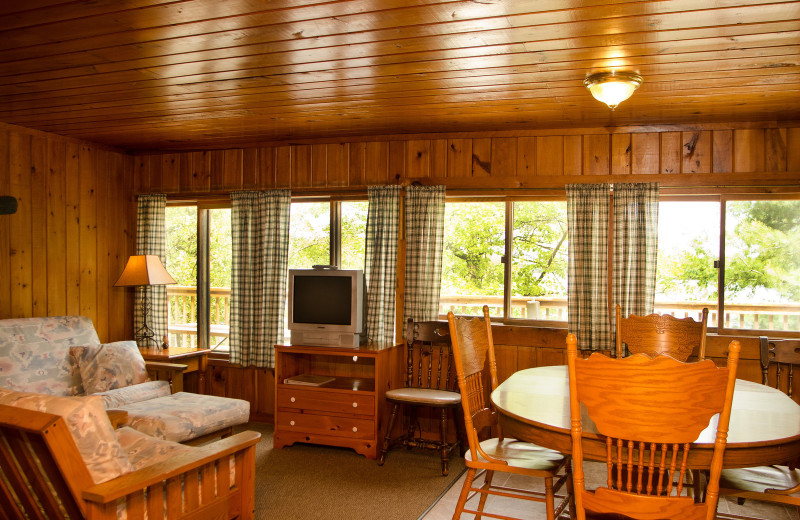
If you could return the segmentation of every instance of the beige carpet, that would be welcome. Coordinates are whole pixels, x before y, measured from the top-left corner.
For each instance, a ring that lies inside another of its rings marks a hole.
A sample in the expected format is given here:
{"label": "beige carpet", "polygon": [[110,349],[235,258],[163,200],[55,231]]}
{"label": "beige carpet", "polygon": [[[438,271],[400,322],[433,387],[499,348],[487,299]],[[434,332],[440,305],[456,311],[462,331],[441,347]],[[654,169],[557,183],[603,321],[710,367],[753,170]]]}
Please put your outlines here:
{"label": "beige carpet", "polygon": [[348,520],[352,519],[417,520],[462,473],[464,468],[463,460],[456,452],[451,456],[449,476],[442,478],[439,455],[429,450],[392,450],[383,467],[349,449],[301,444],[277,450],[272,449],[272,424],[250,423],[244,429],[251,429],[263,433],[256,451],[256,519],[308,520]]}

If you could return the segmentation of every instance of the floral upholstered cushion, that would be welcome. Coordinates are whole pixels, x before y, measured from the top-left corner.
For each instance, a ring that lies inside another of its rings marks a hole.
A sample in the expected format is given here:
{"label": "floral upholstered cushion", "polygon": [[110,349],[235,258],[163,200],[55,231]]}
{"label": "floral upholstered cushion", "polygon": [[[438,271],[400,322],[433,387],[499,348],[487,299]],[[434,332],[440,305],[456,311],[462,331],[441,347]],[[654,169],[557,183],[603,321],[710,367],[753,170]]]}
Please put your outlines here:
{"label": "floral upholstered cushion", "polygon": [[87,394],[92,394],[141,383],[147,381],[147,374],[144,360],[135,342],[131,341],[122,341],[113,343],[74,347],[70,347],[70,356],[79,369],[84,388]]}
{"label": "floral upholstered cushion", "polygon": [[68,351],[70,346],[100,343],[91,320],[87,317],[75,316],[26,318],[0,320],[0,386],[23,392],[31,392],[54,395],[79,395],[84,392],[79,371],[70,363]]}
{"label": "floral upholstered cushion", "polygon": [[232,426],[245,423],[249,420],[250,403],[244,400],[183,392],[179,392],[168,396],[118,407],[128,413],[126,425],[157,438],[178,442],[189,440]]}
{"label": "floral upholstered cushion", "polygon": [[94,482],[98,484],[132,471],[132,466],[118,441],[104,408],[101,398],[92,396],[76,397],[64,397],[18,392],[0,387],[0,403],[24,409],[34,410],[62,416],[70,432]]}
{"label": "floral upholstered cushion", "polygon": [[122,448],[126,454],[134,470],[137,470],[168,459],[180,454],[190,452],[193,448],[179,443],[157,439],[129,427],[123,427],[115,430],[116,436]]}
{"label": "floral upholstered cushion", "polygon": [[159,381],[150,381],[122,388],[117,388],[103,392],[92,393],[102,398],[106,409],[112,409],[133,403],[170,395],[171,391],[170,386],[168,381],[161,380]]}

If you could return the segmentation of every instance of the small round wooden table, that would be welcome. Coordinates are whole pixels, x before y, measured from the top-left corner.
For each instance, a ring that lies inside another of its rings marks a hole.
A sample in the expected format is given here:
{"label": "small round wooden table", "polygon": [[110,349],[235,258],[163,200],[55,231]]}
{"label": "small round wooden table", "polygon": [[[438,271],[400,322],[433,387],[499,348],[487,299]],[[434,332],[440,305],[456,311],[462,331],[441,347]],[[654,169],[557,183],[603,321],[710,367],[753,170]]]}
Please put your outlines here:
{"label": "small round wooden table", "polygon": [[[800,406],[779,390],[749,381],[737,380],[734,393],[730,426],[723,464],[725,468],[748,467],[785,463],[800,456]],[[500,385],[490,396],[499,414],[504,435],[526,441],[564,453],[571,453],[569,394],[567,366],[547,366],[520,370]],[[710,465],[717,422],[712,418],[712,424],[702,433],[689,452],[688,466],[692,468],[706,468]],[[582,408],[584,458],[605,461],[605,440],[597,434],[594,425]]]}

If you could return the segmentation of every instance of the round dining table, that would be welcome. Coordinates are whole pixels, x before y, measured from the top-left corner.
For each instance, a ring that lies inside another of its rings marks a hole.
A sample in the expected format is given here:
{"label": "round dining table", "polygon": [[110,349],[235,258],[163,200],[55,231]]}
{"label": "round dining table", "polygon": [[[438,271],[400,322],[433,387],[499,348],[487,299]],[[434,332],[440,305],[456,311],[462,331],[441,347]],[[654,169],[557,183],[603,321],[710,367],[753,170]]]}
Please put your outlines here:
{"label": "round dining table", "polygon": [[[734,392],[729,432],[723,463],[725,468],[748,467],[786,463],[800,456],[800,406],[785,394],[774,388],[753,382],[737,379]],[[569,386],[567,366],[546,366],[520,370],[499,385],[491,394],[491,399],[499,415],[504,436],[516,438],[567,454],[572,452],[570,429]],[[717,422],[715,417],[692,445],[687,463],[692,469],[709,467],[713,450]],[[586,459],[603,461],[606,457],[605,438],[599,435],[582,404],[583,451]]]}

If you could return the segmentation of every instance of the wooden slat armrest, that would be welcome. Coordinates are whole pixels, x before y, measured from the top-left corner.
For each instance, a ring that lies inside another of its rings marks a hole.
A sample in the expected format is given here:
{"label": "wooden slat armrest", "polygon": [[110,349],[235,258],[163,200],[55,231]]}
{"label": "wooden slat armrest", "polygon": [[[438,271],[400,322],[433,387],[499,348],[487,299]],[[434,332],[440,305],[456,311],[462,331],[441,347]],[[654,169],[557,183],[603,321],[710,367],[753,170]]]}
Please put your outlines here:
{"label": "wooden slat armrest", "polygon": [[223,457],[252,448],[259,442],[261,434],[253,431],[245,431],[227,438],[193,449],[192,452],[179,455],[164,461],[121,476],[101,484],[93,486],[83,491],[82,496],[86,501],[106,505],[130,494],[138,492],[147,487],[198,468]]}
{"label": "wooden slat armrest", "polygon": [[121,425],[127,424],[128,416],[128,412],[124,410],[109,409],[105,411],[111,423],[113,428],[116,429]]}

